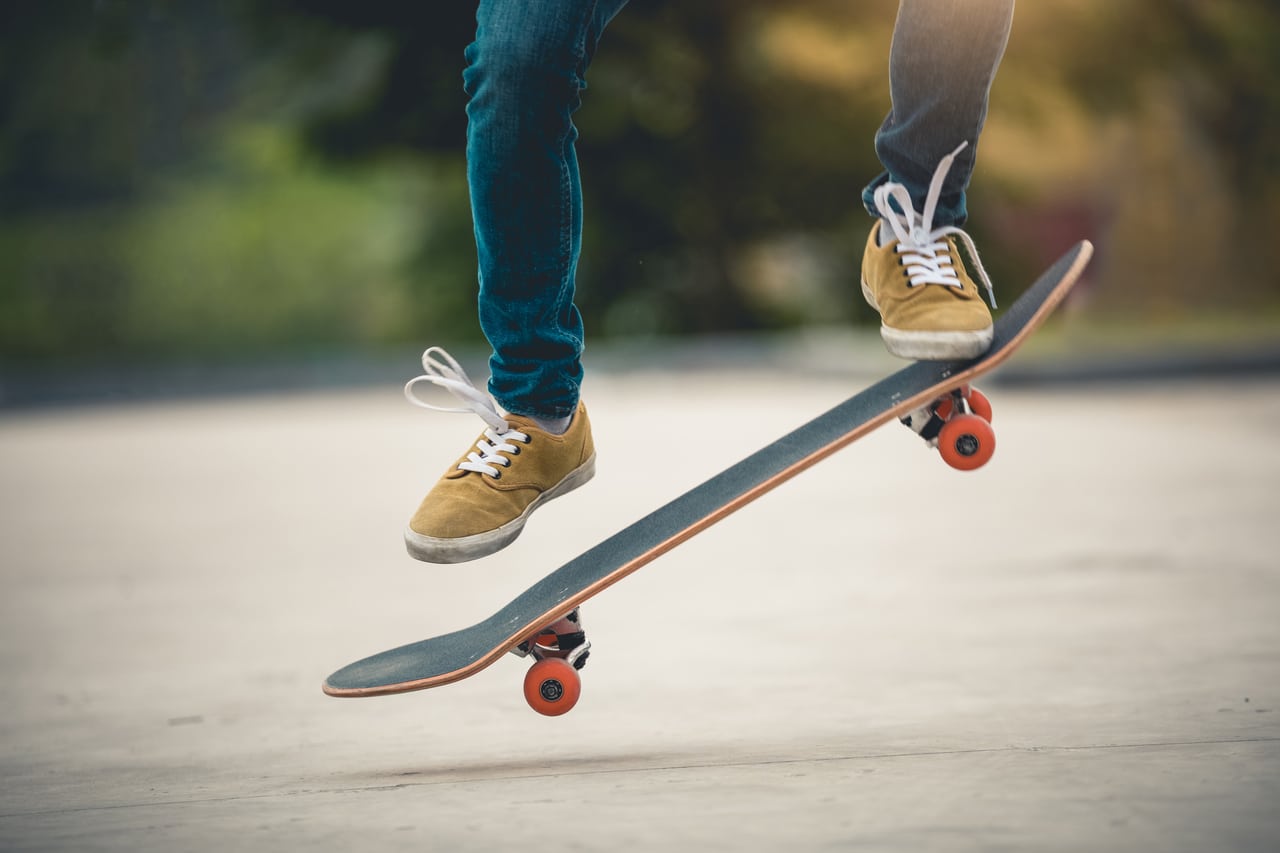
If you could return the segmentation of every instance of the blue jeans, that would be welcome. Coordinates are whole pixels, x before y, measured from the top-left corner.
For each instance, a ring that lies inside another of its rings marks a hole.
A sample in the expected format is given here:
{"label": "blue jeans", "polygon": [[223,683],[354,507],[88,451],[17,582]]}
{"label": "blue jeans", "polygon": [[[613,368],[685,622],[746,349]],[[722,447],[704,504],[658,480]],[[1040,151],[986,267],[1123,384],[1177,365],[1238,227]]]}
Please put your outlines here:
{"label": "blue jeans", "polygon": [[[480,324],[493,349],[489,390],[502,407],[515,414],[562,418],[576,410],[582,374],[583,325],[572,298],[582,232],[582,202],[572,117],[580,105],[587,70],[604,29],[627,0],[479,0],[475,41],[467,47],[464,87],[468,96],[467,167],[478,255]],[[863,192],[869,210],[874,187],[891,180],[905,185],[920,208],[937,162],[965,139],[969,142],[946,178],[934,225],[962,224],[966,216],[965,195],[986,110],[989,89],[1008,37],[1015,0],[901,0],[889,62],[892,108],[876,137],[876,151],[886,171]]]}
{"label": "blue jeans", "polygon": [[876,134],[875,149],[885,171],[863,191],[864,206],[874,217],[874,189],[889,181],[906,185],[916,210],[922,210],[928,186],[939,161],[965,140],[970,144],[959,153],[944,181],[933,221],[934,227],[963,225],[967,217],[965,192],[974,168],[978,139],[986,117],[989,91],[1009,36],[1015,0],[901,0],[890,53],[891,110]]}

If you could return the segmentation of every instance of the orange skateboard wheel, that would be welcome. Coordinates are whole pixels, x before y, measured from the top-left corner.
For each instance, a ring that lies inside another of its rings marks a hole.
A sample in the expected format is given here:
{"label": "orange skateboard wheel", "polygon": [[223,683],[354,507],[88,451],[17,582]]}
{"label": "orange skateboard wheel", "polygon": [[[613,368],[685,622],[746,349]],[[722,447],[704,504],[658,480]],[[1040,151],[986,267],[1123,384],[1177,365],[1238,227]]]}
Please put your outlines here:
{"label": "orange skateboard wheel", "polygon": [[995,450],[995,435],[990,423],[977,415],[969,414],[961,414],[953,417],[943,426],[938,436],[938,448],[944,461],[950,466],[959,470],[973,470],[980,467],[989,461]]}
{"label": "orange skateboard wheel", "polygon": [[580,676],[571,664],[560,658],[545,658],[532,665],[524,678],[524,695],[531,708],[541,714],[548,716],[562,715],[572,709],[578,700],[581,690]]}
{"label": "orange skateboard wheel", "polygon": [[[966,384],[958,390],[968,405],[972,413],[991,423],[993,411],[990,401],[983,392]],[[941,400],[934,409],[935,414],[944,421],[950,419],[955,412],[954,399],[949,395]]]}
{"label": "orange skateboard wheel", "polygon": [[966,397],[968,403],[972,413],[984,419],[989,423],[993,423],[993,410],[990,401],[984,393],[974,387]]}

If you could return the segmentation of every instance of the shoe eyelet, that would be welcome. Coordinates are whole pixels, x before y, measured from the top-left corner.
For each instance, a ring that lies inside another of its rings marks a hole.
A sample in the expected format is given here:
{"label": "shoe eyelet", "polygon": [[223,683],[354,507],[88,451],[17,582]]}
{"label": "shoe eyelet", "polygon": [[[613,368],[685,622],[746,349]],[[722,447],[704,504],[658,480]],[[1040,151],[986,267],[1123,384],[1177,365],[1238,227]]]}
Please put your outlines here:
{"label": "shoe eyelet", "polygon": [[508,452],[510,456],[518,456],[521,452],[521,448],[517,446],[513,446],[513,449]]}

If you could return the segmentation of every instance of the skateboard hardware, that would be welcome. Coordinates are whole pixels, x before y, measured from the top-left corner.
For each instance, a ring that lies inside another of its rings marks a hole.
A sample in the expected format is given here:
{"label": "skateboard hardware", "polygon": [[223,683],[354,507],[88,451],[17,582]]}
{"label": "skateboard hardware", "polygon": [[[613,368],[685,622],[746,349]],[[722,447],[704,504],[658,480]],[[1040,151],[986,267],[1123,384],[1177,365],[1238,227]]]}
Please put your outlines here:
{"label": "skateboard hardware", "polygon": [[536,662],[526,673],[523,690],[526,701],[532,709],[546,716],[559,716],[565,714],[575,706],[581,694],[581,682],[579,674],[569,663],[559,658],[546,658]]}
{"label": "skateboard hardware", "polygon": [[524,682],[524,695],[531,708],[541,714],[549,716],[558,716],[570,711],[580,697],[581,687],[579,672],[589,656],[590,644],[581,628],[579,610],[576,608],[565,617],[554,622],[510,651],[520,657],[533,657],[535,661],[526,674]]}
{"label": "skateboard hardware", "polygon": [[1093,247],[1084,240],[1061,257],[996,321],[991,349],[974,360],[911,363],[743,459],[560,566],[484,620],[465,628],[375,654],[337,670],[324,682],[324,692],[334,697],[372,697],[442,686],[473,676],[508,653],[535,658],[524,679],[524,695],[531,708],[550,717],[565,713],[575,705],[582,689],[578,672],[591,649],[579,620],[579,605],[759,497],[888,422],[900,418],[954,467],[967,471],[985,464],[995,447],[990,401],[967,383],[1006,361],[1067,295],[1090,258]]}
{"label": "skateboard hardware", "polygon": [[550,624],[525,641],[510,650],[517,657],[532,656],[536,659],[555,657],[565,659],[577,669],[582,669],[589,655],[590,643],[580,626],[580,609],[576,608],[566,616]]}
{"label": "skateboard hardware", "polygon": [[959,470],[974,470],[988,462],[995,450],[995,436],[991,427],[992,407],[988,398],[981,391],[966,384],[903,416],[900,422],[919,434],[929,447],[938,449],[943,460],[950,466]]}

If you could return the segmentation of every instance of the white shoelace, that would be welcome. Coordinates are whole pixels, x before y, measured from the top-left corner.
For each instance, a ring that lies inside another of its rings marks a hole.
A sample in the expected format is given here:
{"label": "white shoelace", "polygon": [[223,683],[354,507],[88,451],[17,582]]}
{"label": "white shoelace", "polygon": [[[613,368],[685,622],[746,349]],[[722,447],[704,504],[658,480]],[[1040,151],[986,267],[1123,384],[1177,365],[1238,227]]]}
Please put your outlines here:
{"label": "white shoelace", "polygon": [[[946,236],[955,235],[961,238],[980,278],[986,289],[992,308],[996,307],[994,290],[972,240],[966,232],[955,226],[931,227],[944,180],[955,158],[969,144],[963,141],[954,151],[941,160],[932,178],[922,214],[916,214],[909,192],[901,183],[886,183],[876,188],[874,195],[875,206],[883,220],[891,227],[898,242],[896,250],[902,257],[911,288],[931,284],[959,288],[963,286],[952,263]],[[896,202],[902,213],[894,209],[892,202]]]}
{"label": "white shoelace", "polygon": [[[497,479],[501,476],[501,469],[510,466],[511,460],[502,454],[519,455],[520,447],[511,442],[528,443],[529,436],[512,428],[499,412],[496,405],[490,396],[476,387],[456,360],[440,347],[431,347],[423,352],[422,362],[425,373],[405,383],[404,392],[410,403],[429,410],[454,413],[474,412],[483,419],[488,427],[474,450],[458,465],[459,469],[480,473]],[[445,389],[466,404],[465,408],[442,407],[426,402],[418,396],[415,389],[422,382]]]}

